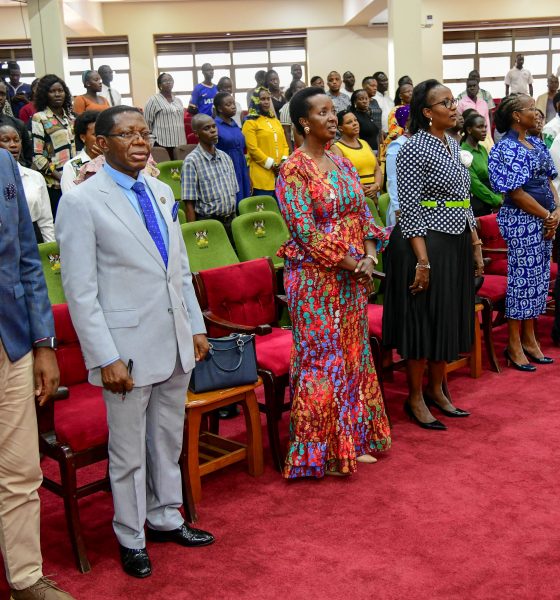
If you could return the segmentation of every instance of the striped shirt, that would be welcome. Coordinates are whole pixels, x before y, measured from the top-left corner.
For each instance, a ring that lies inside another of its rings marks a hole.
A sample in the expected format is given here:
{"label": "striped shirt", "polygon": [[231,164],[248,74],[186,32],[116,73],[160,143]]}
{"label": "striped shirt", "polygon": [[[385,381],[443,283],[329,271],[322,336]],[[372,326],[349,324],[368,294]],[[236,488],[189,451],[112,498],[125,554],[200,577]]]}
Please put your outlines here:
{"label": "striped shirt", "polygon": [[144,116],[148,125],[156,139],[157,144],[168,148],[186,144],[186,139],[184,125],[184,108],[182,102],[178,97],[174,96],[171,103],[161,94],[159,93],[149,98],[144,110]]}
{"label": "striped shirt", "polygon": [[343,110],[349,109],[351,104],[350,98],[346,93],[341,92],[336,96],[332,94],[330,90],[325,94],[332,100],[336,113],[337,113]]}
{"label": "striped shirt", "polygon": [[181,175],[182,200],[195,202],[195,211],[198,215],[210,218],[214,216],[225,217],[235,212],[236,200],[236,194],[238,190],[238,184],[232,160],[226,153],[216,148],[214,154],[209,153],[199,144],[184,160]]}

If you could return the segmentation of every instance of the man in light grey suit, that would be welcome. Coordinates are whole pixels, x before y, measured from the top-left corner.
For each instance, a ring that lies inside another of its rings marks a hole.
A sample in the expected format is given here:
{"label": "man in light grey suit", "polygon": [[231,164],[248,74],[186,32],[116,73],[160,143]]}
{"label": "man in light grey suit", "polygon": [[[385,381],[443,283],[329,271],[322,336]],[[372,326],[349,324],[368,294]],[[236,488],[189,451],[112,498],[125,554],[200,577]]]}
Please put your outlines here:
{"label": "man in light grey suit", "polygon": [[102,111],[96,123],[97,144],[104,152],[106,163],[98,173],[63,196],[57,213],[56,232],[60,247],[63,284],[72,320],[78,335],[92,384],[102,386],[109,427],[109,468],[115,511],[113,526],[120,545],[121,562],[126,573],[138,577],[151,575],[151,565],[146,550],[144,526],[147,520],[147,538],[151,541],[171,541],[186,546],[208,545],[215,540],[210,533],[187,527],[179,511],[182,502],[180,469],[178,463],[182,445],[185,394],[195,361],[203,359],[209,349],[202,315],[194,293],[186,251],[177,219],[177,209],[171,188],[141,172],[149,158],[151,135],[143,116],[136,108],[119,106]]}

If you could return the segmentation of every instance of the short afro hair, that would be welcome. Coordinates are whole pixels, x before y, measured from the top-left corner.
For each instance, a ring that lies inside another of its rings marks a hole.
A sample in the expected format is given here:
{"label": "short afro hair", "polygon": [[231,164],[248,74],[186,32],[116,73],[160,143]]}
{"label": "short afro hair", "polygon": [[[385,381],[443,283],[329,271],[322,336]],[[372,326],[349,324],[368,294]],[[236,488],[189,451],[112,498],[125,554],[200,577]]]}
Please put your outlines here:
{"label": "short afro hair", "polygon": [[290,117],[294,126],[300,135],[305,135],[303,127],[299,121],[300,118],[305,118],[308,116],[310,107],[309,103],[309,99],[317,95],[325,95],[325,91],[317,87],[308,87],[295,93],[293,97],[291,98],[289,106]]}
{"label": "short afro hair", "polygon": [[133,112],[142,115],[142,112],[137,108],[125,105],[119,105],[117,106],[111,107],[100,112],[95,123],[95,134],[98,136],[105,136],[110,135],[115,124],[115,118],[120,114],[128,112]]}
{"label": "short afro hair", "polygon": [[86,135],[89,125],[96,122],[100,114],[99,111],[92,110],[88,110],[83,113],[77,116],[74,124],[74,128],[76,147],[78,151],[83,149],[84,145],[80,137],[82,135]]}

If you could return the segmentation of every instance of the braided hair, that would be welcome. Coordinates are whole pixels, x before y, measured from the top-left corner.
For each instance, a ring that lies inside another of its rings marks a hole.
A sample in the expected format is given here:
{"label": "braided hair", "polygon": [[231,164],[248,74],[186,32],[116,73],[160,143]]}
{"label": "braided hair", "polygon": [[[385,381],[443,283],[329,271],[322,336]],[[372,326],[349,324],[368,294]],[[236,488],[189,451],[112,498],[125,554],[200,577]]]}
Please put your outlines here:
{"label": "braided hair", "polygon": [[513,93],[502,99],[500,104],[496,110],[494,116],[495,125],[498,132],[503,133],[507,132],[511,127],[513,122],[513,118],[512,116],[513,112],[522,110],[524,102],[529,96],[522,93]]}
{"label": "braided hair", "polygon": [[429,119],[424,115],[423,110],[428,107],[428,97],[433,90],[438,87],[443,87],[442,83],[435,79],[429,79],[420,83],[414,87],[410,107],[410,122],[409,129],[410,133],[414,135],[421,130],[427,130],[429,126]]}

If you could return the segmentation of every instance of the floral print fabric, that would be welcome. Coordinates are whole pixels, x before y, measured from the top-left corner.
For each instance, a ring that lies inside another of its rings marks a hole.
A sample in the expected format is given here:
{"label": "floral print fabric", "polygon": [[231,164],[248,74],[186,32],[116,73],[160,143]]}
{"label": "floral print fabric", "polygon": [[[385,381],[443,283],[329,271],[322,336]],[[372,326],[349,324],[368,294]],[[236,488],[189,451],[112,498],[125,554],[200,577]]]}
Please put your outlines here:
{"label": "floral print fabric", "polygon": [[284,281],[292,321],[294,341],[290,373],[290,389],[293,402],[290,427],[290,441],[284,472],[286,479],[307,476],[321,477],[328,471],[350,473],[356,471],[356,456],[388,449],[391,443],[390,430],[369,346],[367,314],[367,293],[364,285],[355,281],[350,272],[336,267],[347,253],[358,259],[364,256],[364,238],[377,239],[379,250],[387,243],[388,233],[376,226],[364,198],[357,173],[348,160],[328,153],[334,164],[332,171],[321,173],[312,159],[297,149],[282,166],[276,189],[281,210],[290,231],[291,239],[282,246],[277,254],[285,259]]}

